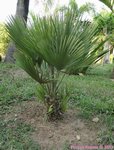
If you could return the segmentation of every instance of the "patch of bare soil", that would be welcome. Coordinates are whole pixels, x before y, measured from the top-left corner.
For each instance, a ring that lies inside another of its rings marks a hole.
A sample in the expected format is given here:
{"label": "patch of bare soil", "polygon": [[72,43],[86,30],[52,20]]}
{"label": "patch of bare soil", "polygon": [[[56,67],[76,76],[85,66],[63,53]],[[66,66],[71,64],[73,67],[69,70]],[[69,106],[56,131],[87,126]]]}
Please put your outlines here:
{"label": "patch of bare soil", "polygon": [[24,102],[13,108],[15,109],[11,111],[14,113],[4,116],[8,119],[8,115],[10,118],[12,117],[16,117],[14,118],[20,119],[24,122],[28,124],[30,124],[35,128],[35,132],[33,132],[32,136],[33,140],[40,144],[42,150],[52,150],[50,149],[57,150],[63,150],[63,146],[64,146],[66,142],[69,146],[70,144],[85,145],[97,145],[97,135],[100,129],[99,127],[99,123],[95,123],[91,121],[89,121],[89,122],[79,118],[79,115],[80,111],[75,109],[69,110],[66,112],[63,120],[58,122],[50,122],[46,121],[46,118],[44,110],[45,110],[44,106],[36,101],[27,101],[29,102]]}

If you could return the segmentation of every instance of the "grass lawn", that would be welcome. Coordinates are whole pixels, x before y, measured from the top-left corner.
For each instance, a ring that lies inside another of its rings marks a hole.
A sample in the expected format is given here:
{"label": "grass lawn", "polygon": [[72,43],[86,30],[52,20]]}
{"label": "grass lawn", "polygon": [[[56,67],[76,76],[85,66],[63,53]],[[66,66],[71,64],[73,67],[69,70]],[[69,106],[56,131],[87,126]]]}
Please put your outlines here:
{"label": "grass lawn", "polygon": [[[67,84],[68,89],[70,93],[69,101],[68,106],[68,111],[66,112],[64,120],[58,123],[50,123],[46,122],[42,104],[39,104],[36,95],[37,83],[30,78],[27,74],[20,69],[14,65],[0,63],[0,68],[0,150],[36,150],[45,149],[49,146],[47,149],[52,150],[50,149],[56,150],[57,148],[61,150],[67,150],[70,144],[74,144],[89,145],[91,141],[91,143],[95,145],[103,144],[105,145],[110,144],[114,144],[114,82],[110,78],[114,65],[108,65],[102,66],[98,65],[91,68],[88,72],[86,76],[81,75],[79,76],[66,76],[63,83]],[[93,118],[97,118],[99,122],[92,122]],[[78,137],[79,134],[80,140]],[[54,141],[55,143],[55,148],[54,145]]]}

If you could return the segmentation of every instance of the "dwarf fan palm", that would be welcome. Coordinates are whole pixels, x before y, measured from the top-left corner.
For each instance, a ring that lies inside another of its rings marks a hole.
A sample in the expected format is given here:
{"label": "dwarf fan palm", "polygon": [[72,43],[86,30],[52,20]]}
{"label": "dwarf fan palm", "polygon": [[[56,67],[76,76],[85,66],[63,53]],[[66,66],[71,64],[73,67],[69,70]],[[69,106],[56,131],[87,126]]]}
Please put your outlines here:
{"label": "dwarf fan palm", "polygon": [[22,68],[35,80],[40,83],[40,87],[38,90],[40,99],[43,99],[46,106],[49,119],[60,119],[65,109],[65,102],[66,98],[65,93],[67,94],[67,90],[65,89],[60,93],[60,86],[65,73],[69,74],[76,70],[79,72],[82,68],[86,68],[104,54],[97,52],[98,49],[102,44],[95,46],[97,39],[94,38],[98,31],[96,27],[85,22],[82,22],[80,17],[76,19],[75,15],[62,15],[62,17],[56,14],[55,16],[47,17],[40,18],[32,14],[32,20],[29,26],[26,28],[24,23],[21,19],[17,18],[18,19],[11,18],[9,23],[7,25],[7,29],[11,38],[15,43],[17,47],[17,51],[16,56],[19,63]]}

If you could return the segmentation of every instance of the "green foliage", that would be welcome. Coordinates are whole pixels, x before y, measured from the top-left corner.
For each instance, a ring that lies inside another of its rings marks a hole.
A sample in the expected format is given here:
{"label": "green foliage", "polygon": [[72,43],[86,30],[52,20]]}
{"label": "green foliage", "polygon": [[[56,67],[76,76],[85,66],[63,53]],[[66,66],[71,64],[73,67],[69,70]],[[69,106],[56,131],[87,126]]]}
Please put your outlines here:
{"label": "green foliage", "polygon": [[[16,58],[21,68],[25,70],[34,80],[35,80],[42,85],[39,89],[39,96],[42,100],[43,97],[48,111],[52,112],[55,118],[55,113],[62,113],[66,106],[65,107],[66,96],[61,96],[59,91],[61,83],[65,73],[69,74],[78,73],[83,71],[85,72],[90,65],[95,62],[99,60],[106,52],[98,52],[99,47],[101,47],[103,43],[97,45],[96,42],[95,36],[98,32],[97,27],[92,24],[88,25],[88,22],[82,22],[81,18],[77,16],[77,20],[75,14],[67,13],[67,16],[64,12],[62,17],[58,14],[52,16],[40,18],[32,14],[32,20],[29,27],[25,27],[25,23],[19,18],[11,18],[9,23],[6,26],[8,31],[11,38],[16,44],[17,48]],[[42,97],[45,92],[46,94]]]}
{"label": "green foliage", "polygon": [[45,86],[39,84],[36,89],[36,95],[39,101],[44,101],[45,99],[46,92],[45,87]]}
{"label": "green foliage", "polygon": [[109,13],[106,11],[104,11],[99,14],[94,18],[95,20],[98,25],[99,28],[103,33],[105,28],[106,28],[106,31],[104,31],[108,34],[111,34],[113,32],[114,28],[113,29],[114,23],[114,17],[113,13]]}
{"label": "green foliage", "polygon": [[4,55],[6,52],[7,47],[9,42],[8,34],[5,28],[5,25],[4,24],[0,24],[0,54]]}
{"label": "green foliage", "polygon": [[[37,69],[44,69],[44,67],[48,67],[48,65],[51,65],[55,67],[59,71],[64,69],[64,72],[69,72],[73,70],[71,69],[75,69],[80,70],[80,68],[85,68],[95,61],[105,53],[106,52],[100,53],[96,53],[99,48],[102,45],[98,45],[94,46],[95,43],[96,45],[96,38],[94,41],[94,38],[97,33],[97,28],[93,25],[88,26],[88,23],[84,22],[83,21],[83,24],[79,17],[76,22],[75,20],[75,16],[69,16],[72,14],[60,19],[59,16],[46,18],[39,18],[35,16],[32,16],[33,21],[32,22],[31,27],[25,28],[24,24],[19,20],[21,19],[16,19],[16,20],[12,18],[10,23],[8,24],[7,25],[7,29],[11,37],[14,41],[18,48],[18,57],[21,67],[30,75],[36,80],[41,83],[49,82],[50,81],[46,79],[42,80],[42,75],[41,78],[38,74],[40,70]],[[44,66],[45,64],[43,63],[48,63]],[[75,21],[75,25],[74,26],[74,21]],[[63,58],[64,56],[64,60],[63,62]],[[18,38],[17,36],[18,33]]]}
{"label": "green foliage", "polygon": [[[110,50],[108,51],[110,51],[110,55],[113,48],[114,42],[113,44],[113,39],[114,27],[113,29],[114,23],[114,17],[113,13],[110,13],[106,11],[102,11],[101,13],[97,15],[94,19],[97,24],[98,24],[99,32],[98,39],[99,37],[99,42],[100,42],[105,39],[107,39],[107,45],[108,43],[107,49],[106,47],[106,42],[104,45],[101,50],[106,49]],[[106,57],[104,57],[104,63],[106,63],[106,61],[112,62],[112,59],[111,61],[108,55],[108,61]]]}
{"label": "green foliage", "polygon": [[67,109],[68,107],[68,102],[70,95],[71,91],[69,91],[69,84],[66,83],[66,84],[61,85],[60,89],[59,90],[60,98],[62,99],[60,105],[64,113]]}
{"label": "green foliage", "polygon": [[89,12],[94,13],[95,12],[94,5],[94,4],[87,2],[89,3],[83,4],[83,5],[79,7],[77,2],[74,0],[70,0],[69,3],[69,7],[64,7],[63,5],[63,8],[66,8],[62,10],[70,9],[69,10],[74,12],[72,13],[74,13],[78,16],[79,15],[83,16],[85,12],[86,13],[91,13]]}

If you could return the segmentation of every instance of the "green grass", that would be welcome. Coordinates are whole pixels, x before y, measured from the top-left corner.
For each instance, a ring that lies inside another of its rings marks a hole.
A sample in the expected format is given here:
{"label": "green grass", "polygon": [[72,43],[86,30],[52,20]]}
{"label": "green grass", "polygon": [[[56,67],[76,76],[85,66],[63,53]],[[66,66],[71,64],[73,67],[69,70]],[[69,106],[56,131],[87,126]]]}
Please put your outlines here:
{"label": "green grass", "polygon": [[105,131],[101,129],[99,136],[101,139],[101,144],[114,144],[114,82],[111,80],[110,79],[112,71],[114,67],[114,65],[107,65],[103,66],[98,66],[94,67],[90,70],[89,71],[86,76],[72,76],[64,80],[65,83],[67,80],[67,85],[69,85],[69,89],[71,92],[72,93],[69,100],[70,106],[71,107],[78,108],[76,107],[80,108],[80,117],[90,120],[94,117],[99,117],[103,125],[104,123],[106,127]]}
{"label": "green grass", "polygon": [[[20,75],[15,75],[15,72],[19,73],[16,71],[20,70],[19,68],[14,65],[8,65],[10,64],[4,65],[6,64],[0,64],[0,71],[1,69],[0,76],[0,114],[5,112],[5,110],[8,111],[10,105],[10,108],[13,105],[22,101],[25,101],[33,99],[35,95],[36,83],[27,75],[26,74],[24,75],[20,73],[18,74]],[[22,73],[22,70],[21,71]]]}
{"label": "green grass", "polygon": [[[86,76],[72,76],[68,77],[66,76],[63,82],[66,83],[70,92],[69,103],[69,107],[80,108],[80,117],[82,117],[89,120],[93,117],[98,116],[102,122],[102,123],[106,125],[106,130],[99,133],[99,137],[101,138],[101,143],[109,144],[113,144],[114,142],[114,137],[113,133],[114,127],[114,82],[110,80],[111,73],[114,66],[114,65],[108,65],[102,66],[98,65],[93,67],[92,67],[88,72]],[[0,114],[1,118],[0,125],[0,150],[27,150],[25,149],[32,150],[37,150],[38,148],[34,142],[29,137],[32,131],[31,127],[27,125],[22,123],[23,122],[13,120],[5,121],[3,116],[7,113],[12,111],[12,107],[18,103],[20,103],[23,101],[33,100],[35,96],[35,92],[37,84],[28,75],[19,73],[20,69],[14,65],[10,65],[1,63],[0,66]],[[14,74],[17,72],[17,75]]]}
{"label": "green grass", "polygon": [[[90,70],[90,72],[85,76],[72,76],[64,80],[67,81],[68,86],[69,84],[69,89],[71,92],[72,93],[70,99],[71,106],[80,107],[85,110],[93,112],[93,114],[105,113],[109,114],[113,114],[114,112],[114,82],[110,80],[110,76],[113,65],[107,66],[106,64],[106,66],[94,68]],[[96,73],[95,71],[96,69]],[[73,102],[73,106],[72,104]]]}
{"label": "green grass", "polygon": [[6,64],[2,64],[1,62],[0,67],[0,150],[40,150],[40,148],[38,144],[33,141],[30,137],[30,134],[35,130],[31,128],[31,126],[24,123],[20,120],[12,119],[14,120],[6,120],[4,117],[4,115],[9,113],[12,112],[12,107],[16,105],[18,103],[22,103],[20,102],[25,101],[32,100],[35,94],[35,82],[30,78],[26,75],[25,75],[24,79],[23,76],[20,74],[15,76],[14,73],[20,69],[14,65]]}
{"label": "green grass", "polygon": [[25,124],[20,121],[14,120],[7,120],[9,121],[4,120],[0,120],[0,150],[40,150],[39,146],[29,138],[29,135],[33,130],[30,126]]}

